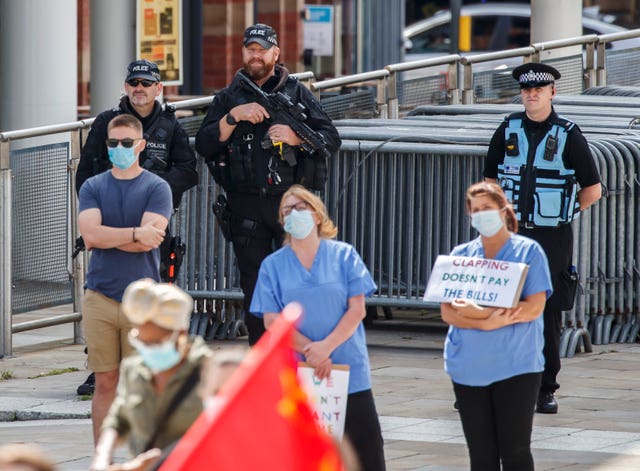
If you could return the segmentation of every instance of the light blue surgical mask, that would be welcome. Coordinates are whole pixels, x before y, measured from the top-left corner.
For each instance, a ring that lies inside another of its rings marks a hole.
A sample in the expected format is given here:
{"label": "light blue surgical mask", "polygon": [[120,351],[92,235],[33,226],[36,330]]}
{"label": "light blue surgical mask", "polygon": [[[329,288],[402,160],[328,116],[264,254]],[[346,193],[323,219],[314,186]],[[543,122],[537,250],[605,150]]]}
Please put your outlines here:
{"label": "light blue surgical mask", "polygon": [[504,223],[501,215],[501,211],[496,209],[480,211],[471,214],[471,224],[482,236],[489,237],[494,235],[503,227]]}
{"label": "light blue surgical mask", "polygon": [[119,169],[125,170],[132,166],[136,160],[137,156],[134,151],[134,146],[127,148],[123,147],[122,145],[118,145],[116,148],[108,147],[108,152],[109,158],[112,164]]}
{"label": "light blue surgical mask", "polygon": [[177,331],[168,339],[160,344],[149,345],[137,339],[130,332],[129,339],[131,345],[135,348],[142,358],[143,362],[155,373],[167,370],[178,364],[182,356],[176,346],[176,342],[178,333]]}
{"label": "light blue surgical mask", "polygon": [[307,210],[303,210],[299,211],[295,209],[292,209],[290,214],[284,217],[284,230],[296,239],[304,239],[309,235],[316,225],[311,211]]}

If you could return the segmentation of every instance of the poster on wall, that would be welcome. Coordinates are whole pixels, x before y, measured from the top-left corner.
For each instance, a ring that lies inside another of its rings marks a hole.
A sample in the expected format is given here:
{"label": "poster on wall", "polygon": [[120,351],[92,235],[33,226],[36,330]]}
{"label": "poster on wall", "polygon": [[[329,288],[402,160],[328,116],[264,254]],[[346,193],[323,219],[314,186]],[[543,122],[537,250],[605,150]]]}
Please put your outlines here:
{"label": "poster on wall", "polygon": [[157,64],[163,81],[165,85],[182,85],[183,81],[182,58],[182,29],[181,25],[182,9],[182,0],[137,0],[136,47],[136,58],[146,59]]}
{"label": "poster on wall", "polygon": [[303,48],[313,50],[314,56],[332,56],[334,53],[334,11],[333,6],[319,5],[305,5],[305,15],[303,21]]}

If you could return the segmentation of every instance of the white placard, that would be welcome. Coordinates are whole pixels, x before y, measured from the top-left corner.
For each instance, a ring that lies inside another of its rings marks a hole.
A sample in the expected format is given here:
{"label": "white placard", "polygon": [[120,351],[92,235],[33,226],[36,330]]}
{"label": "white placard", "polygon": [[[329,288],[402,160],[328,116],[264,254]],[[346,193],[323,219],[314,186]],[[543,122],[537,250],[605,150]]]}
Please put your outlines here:
{"label": "white placard", "polygon": [[528,264],[488,259],[445,255],[441,255],[436,258],[423,300],[434,302],[450,302],[458,298],[472,300],[482,306],[502,307],[511,308],[517,305],[528,270]]}
{"label": "white placard", "polygon": [[330,377],[321,380],[314,376],[314,368],[301,361],[298,366],[298,376],[303,388],[309,397],[316,413],[318,421],[325,431],[335,437],[338,441],[342,440],[345,422],[349,379],[349,365],[333,365]]}
{"label": "white placard", "polygon": [[334,53],[334,13],[333,6],[319,5],[305,5],[305,18],[303,24],[303,45],[304,49],[312,49],[315,56],[332,56]]}

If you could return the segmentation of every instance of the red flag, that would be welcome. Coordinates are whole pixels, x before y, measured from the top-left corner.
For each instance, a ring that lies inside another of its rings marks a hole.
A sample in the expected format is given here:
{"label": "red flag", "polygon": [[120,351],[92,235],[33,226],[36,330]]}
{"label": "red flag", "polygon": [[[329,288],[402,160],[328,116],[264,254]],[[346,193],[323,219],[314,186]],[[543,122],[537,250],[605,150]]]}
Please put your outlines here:
{"label": "red flag", "polygon": [[285,471],[342,471],[343,467],[337,446],[333,439],[323,431],[314,419],[313,412],[305,394],[299,385],[296,373],[296,358],[290,347],[295,323],[301,315],[302,309],[298,304],[289,304],[270,329],[253,348],[243,363],[216,396],[217,405],[204,410],[180,441],[162,466],[159,471],[197,471],[201,470],[240,471],[272,470]]}

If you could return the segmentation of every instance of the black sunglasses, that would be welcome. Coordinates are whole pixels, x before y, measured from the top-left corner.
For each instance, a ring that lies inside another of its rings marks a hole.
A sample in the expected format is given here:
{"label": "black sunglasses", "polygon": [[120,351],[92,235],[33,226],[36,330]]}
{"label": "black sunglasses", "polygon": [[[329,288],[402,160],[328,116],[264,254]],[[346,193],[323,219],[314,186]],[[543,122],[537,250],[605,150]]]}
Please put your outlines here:
{"label": "black sunglasses", "polygon": [[138,86],[140,84],[142,84],[144,88],[147,88],[157,83],[157,82],[151,80],[143,79],[129,79],[131,80],[127,80],[127,84],[134,88]]}
{"label": "black sunglasses", "polygon": [[122,147],[127,148],[131,148],[134,144],[137,141],[141,139],[135,139],[127,138],[121,139],[109,138],[107,139],[106,140],[106,145],[110,148],[115,148],[119,145],[117,144],[122,144]]}

